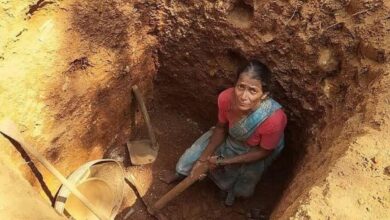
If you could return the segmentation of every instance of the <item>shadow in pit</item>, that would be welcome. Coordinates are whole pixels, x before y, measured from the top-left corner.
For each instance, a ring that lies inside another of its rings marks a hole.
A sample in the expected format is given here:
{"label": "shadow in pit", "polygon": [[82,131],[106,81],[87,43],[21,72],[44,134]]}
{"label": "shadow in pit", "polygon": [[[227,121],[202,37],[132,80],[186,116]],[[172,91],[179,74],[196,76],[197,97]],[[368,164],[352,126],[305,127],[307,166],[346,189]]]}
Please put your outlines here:
{"label": "shadow in pit", "polygon": [[51,192],[45,182],[42,175],[34,163],[31,159],[31,158],[19,143],[12,138],[2,133],[1,134],[7,139],[8,139],[15,148],[20,154],[24,160],[25,160],[29,167],[30,167],[31,171],[36,178],[45,194],[51,202],[52,203],[54,202],[54,198]]}
{"label": "shadow in pit", "polygon": [[253,199],[243,200],[244,206],[248,206],[254,209],[258,209],[266,216],[270,216],[280,200],[282,199],[284,189],[287,187],[293,176],[293,170],[297,162],[298,157],[299,154],[289,147],[287,145],[279,156],[265,172],[256,187],[256,190],[253,196],[252,195]]}
{"label": "shadow in pit", "polygon": [[[142,205],[142,209],[143,209],[148,213],[150,218],[156,219],[155,217],[151,215],[147,212],[148,208],[148,206],[142,197],[139,193],[137,189],[129,180],[125,179],[125,181],[130,188],[132,189],[135,194],[137,199],[136,203],[141,203]],[[128,219],[134,211],[135,207],[131,206],[124,209],[115,217],[115,220],[117,220]]]}

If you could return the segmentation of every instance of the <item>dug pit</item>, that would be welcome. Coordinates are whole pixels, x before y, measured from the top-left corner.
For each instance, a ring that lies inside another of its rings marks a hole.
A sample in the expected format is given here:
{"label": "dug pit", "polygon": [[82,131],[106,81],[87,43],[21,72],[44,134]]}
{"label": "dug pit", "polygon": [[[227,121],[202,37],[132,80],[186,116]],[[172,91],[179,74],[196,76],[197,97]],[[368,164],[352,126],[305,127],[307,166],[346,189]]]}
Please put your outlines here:
{"label": "dug pit", "polygon": [[[6,2],[8,14],[20,14],[22,18],[5,33],[4,52],[0,53],[0,69],[6,74],[0,79],[1,105],[0,116],[10,116],[18,122],[27,138],[64,174],[68,174],[87,161],[114,154],[121,156],[126,140],[147,137],[142,120],[131,95],[131,86],[137,84],[148,99],[148,106],[160,147],[158,158],[151,166],[127,166],[127,172],[133,174],[140,185],[140,194],[150,205],[171,188],[158,180],[158,173],[164,169],[173,169],[178,158],[193,141],[216,122],[216,99],[219,92],[233,85],[237,67],[251,59],[257,59],[265,63],[272,71],[272,96],[282,104],[289,120],[286,132],[286,149],[261,180],[253,197],[247,200],[240,200],[232,207],[226,208],[218,197],[218,189],[207,179],[192,186],[164,209],[164,213],[172,219],[222,219],[245,219],[249,210],[255,208],[271,219],[336,217],[354,219],[355,215],[376,218],[384,217],[389,198],[382,196],[387,189],[373,186],[381,185],[387,179],[382,169],[389,165],[386,159],[386,114],[388,71],[389,31],[388,6],[381,1],[257,1],[245,0],[223,1],[165,1],[158,3],[151,1],[85,1],[70,0],[51,4],[25,4],[25,9]],[[129,189],[117,219],[152,219],[142,204]],[[5,147],[4,156],[40,191],[42,186],[12,148],[0,140]],[[60,185],[51,175],[38,166],[50,191],[54,194]],[[345,198],[345,204],[352,204],[350,214],[336,208],[339,197]],[[354,193],[353,183],[371,191]],[[368,135],[382,138],[375,143],[362,139]],[[19,60],[25,60],[20,68],[13,68]],[[10,23],[16,20],[10,15],[5,21]],[[358,181],[363,177],[372,177],[363,183]],[[128,216],[131,205],[136,211]],[[18,100],[25,100],[26,106]]]}

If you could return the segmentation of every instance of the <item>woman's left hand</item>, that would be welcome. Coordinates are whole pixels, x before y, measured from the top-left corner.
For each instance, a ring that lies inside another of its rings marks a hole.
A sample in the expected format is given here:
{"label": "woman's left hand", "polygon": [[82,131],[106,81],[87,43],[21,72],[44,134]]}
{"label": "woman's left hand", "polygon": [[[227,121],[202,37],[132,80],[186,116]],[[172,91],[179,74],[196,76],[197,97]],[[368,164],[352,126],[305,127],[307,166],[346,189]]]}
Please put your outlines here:
{"label": "woman's left hand", "polygon": [[211,170],[216,168],[221,164],[218,164],[218,156],[211,156],[208,158],[209,166],[209,167]]}
{"label": "woman's left hand", "polygon": [[217,160],[218,156],[211,156],[207,158],[209,159],[208,160],[210,164],[217,165]]}
{"label": "woman's left hand", "polygon": [[190,175],[191,178],[203,179],[206,175],[206,173],[209,168],[209,164],[207,160],[204,161],[198,160],[194,165],[191,170]]}

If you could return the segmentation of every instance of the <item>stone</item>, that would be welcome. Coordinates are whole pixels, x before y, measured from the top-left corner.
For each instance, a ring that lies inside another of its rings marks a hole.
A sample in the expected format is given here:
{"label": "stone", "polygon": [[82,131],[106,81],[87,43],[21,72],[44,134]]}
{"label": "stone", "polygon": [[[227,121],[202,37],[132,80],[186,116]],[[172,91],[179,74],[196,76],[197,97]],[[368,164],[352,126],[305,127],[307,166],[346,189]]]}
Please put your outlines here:
{"label": "stone", "polygon": [[317,63],[321,70],[327,72],[333,72],[338,70],[339,66],[339,62],[336,58],[333,52],[329,49],[323,49],[321,50],[320,50],[318,58]]}

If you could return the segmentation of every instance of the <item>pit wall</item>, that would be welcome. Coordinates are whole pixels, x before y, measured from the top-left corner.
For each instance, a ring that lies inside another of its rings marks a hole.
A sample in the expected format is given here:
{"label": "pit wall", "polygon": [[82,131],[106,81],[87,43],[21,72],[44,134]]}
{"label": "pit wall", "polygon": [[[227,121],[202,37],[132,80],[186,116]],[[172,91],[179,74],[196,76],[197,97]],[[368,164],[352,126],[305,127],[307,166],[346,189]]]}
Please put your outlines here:
{"label": "pit wall", "polygon": [[[388,165],[388,153],[385,149],[388,115],[381,107],[389,105],[386,81],[388,77],[386,64],[389,50],[389,34],[388,3],[383,1],[243,1],[127,1],[84,1],[66,0],[49,3],[38,1],[24,1],[16,3],[1,0],[0,47],[0,118],[7,116],[16,121],[28,141],[66,175],[86,161],[101,157],[105,150],[125,140],[131,132],[129,107],[131,85],[138,84],[147,97],[153,93],[153,82],[160,101],[173,104],[206,125],[212,125],[210,118],[215,118],[215,98],[219,91],[233,84],[236,67],[249,59],[256,58],[267,64],[274,74],[273,95],[285,107],[289,117],[288,145],[301,156],[292,181],[271,217],[275,219],[344,217],[348,209],[340,209],[340,202],[349,204],[358,214],[382,217],[389,200],[382,186],[386,177],[382,168]],[[21,172],[37,188],[42,187],[17,151],[4,139],[0,137],[1,153],[11,161],[8,165]],[[60,184],[36,162],[52,194]],[[356,168],[353,163],[361,163]],[[368,208],[368,213],[361,213]],[[159,66],[159,74],[155,75]]]}
{"label": "pit wall", "polygon": [[0,185],[1,183],[0,193],[1,197],[0,202],[0,219],[41,219],[62,220],[66,219],[55,212],[31,185],[20,173],[18,170],[14,170],[10,165],[14,162],[9,161],[10,158],[0,156],[0,168],[1,172]]}
{"label": "pit wall", "polygon": [[[145,14],[146,6],[129,1],[87,1],[67,0],[63,1],[1,1],[0,42],[0,118],[8,117],[15,121],[28,142],[49,160],[63,175],[68,175],[79,166],[87,161],[100,158],[109,147],[118,143],[123,143],[129,134],[130,117],[129,110],[131,95],[131,86],[137,84],[146,97],[152,93],[152,79],[156,72],[156,37],[151,35],[153,20]],[[9,166],[21,171],[28,181],[43,193],[44,198],[51,198],[61,184],[33,158],[33,163],[27,163],[9,142],[0,137],[0,154],[10,158]],[[35,164],[41,173],[47,185],[42,187],[39,180],[32,174],[30,164]]]}
{"label": "pit wall", "polygon": [[[331,148],[325,152],[316,149],[324,147],[318,144],[313,144],[296,172],[296,177],[285,191],[282,199],[272,215],[272,219],[376,219],[388,219],[390,212],[390,196],[389,191],[390,171],[390,139],[389,135],[390,129],[390,88],[389,65],[386,65],[385,76],[365,92],[373,94],[365,100],[367,108],[364,112],[360,112],[353,115],[345,122],[337,138],[327,147]],[[319,136],[328,135],[326,130],[319,132]],[[325,168],[326,168],[325,176],[319,171]],[[325,163],[329,160],[330,164]]]}
{"label": "pit wall", "polygon": [[[379,128],[374,118],[385,117],[383,113],[378,113],[385,103],[378,103],[385,95],[386,88],[382,82],[388,78],[389,32],[389,3],[381,1],[268,1],[233,0],[229,1],[165,1],[157,17],[161,18],[157,31],[161,44],[159,56],[161,66],[155,81],[161,102],[168,102],[188,115],[204,122],[205,128],[215,123],[216,113],[216,96],[222,90],[234,84],[236,67],[250,59],[258,59],[268,65],[273,73],[274,81],[272,85],[273,95],[284,107],[290,119],[286,135],[288,146],[298,164],[292,175],[291,182],[284,192],[283,197],[272,214],[271,219],[287,219],[291,217],[298,219],[363,219],[368,216],[383,218],[389,201],[384,187],[374,188],[378,184],[385,185],[386,177],[382,172],[389,162],[385,160],[387,139],[382,138],[388,130]],[[365,170],[360,165],[355,167],[353,163],[366,163],[374,151],[378,156],[375,171]],[[371,147],[371,140],[363,144],[355,144],[362,136],[365,141],[370,138],[384,140]],[[344,167],[358,171],[345,172],[335,179],[336,170]],[[358,189],[366,187],[361,180],[367,177],[371,179],[367,183],[367,190],[361,190],[362,194],[353,194]],[[368,197],[382,195],[379,199],[369,200],[363,199]],[[348,180],[341,188],[338,184],[344,178]],[[370,207],[366,212],[363,203]],[[358,185],[350,186],[359,181]]]}
{"label": "pit wall", "polygon": [[[300,133],[306,127],[309,136],[326,127],[326,122],[334,120],[345,121],[361,102],[367,96],[363,91],[385,72],[382,65],[386,60],[386,51],[381,45],[387,20],[381,19],[387,15],[382,2],[371,5],[374,17],[361,13],[357,20],[351,19],[352,15],[367,8],[359,3],[355,6],[346,6],[337,1],[330,1],[326,3],[293,1],[273,1],[267,2],[235,0],[236,1],[165,1],[156,15],[160,19],[156,32],[161,43],[159,54],[161,64],[155,83],[164,89],[158,92],[162,101],[173,103],[179,108],[208,125],[215,114],[216,95],[222,90],[233,84],[237,67],[250,59],[258,59],[268,65],[273,73],[274,80],[273,87],[274,97],[283,104],[289,115],[290,125],[294,125],[292,132]],[[300,147],[302,140],[294,138],[294,146]],[[175,102],[179,97],[182,102]],[[333,129],[335,134],[340,129]],[[298,137],[304,135],[292,135]]]}

